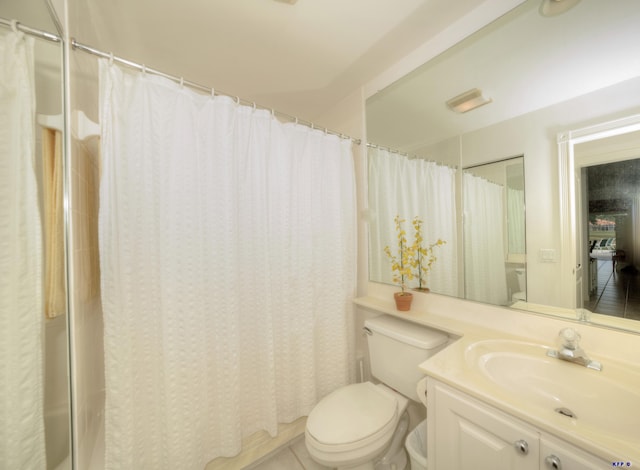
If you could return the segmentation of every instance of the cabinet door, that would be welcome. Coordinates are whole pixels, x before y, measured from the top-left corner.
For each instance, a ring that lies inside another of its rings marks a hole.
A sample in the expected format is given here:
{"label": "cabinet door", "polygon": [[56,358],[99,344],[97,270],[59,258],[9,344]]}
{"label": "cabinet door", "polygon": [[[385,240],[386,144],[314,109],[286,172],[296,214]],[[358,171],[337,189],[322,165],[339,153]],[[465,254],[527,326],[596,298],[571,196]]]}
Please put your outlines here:
{"label": "cabinet door", "polygon": [[582,450],[562,440],[549,436],[543,434],[541,438],[540,451],[540,470],[600,470],[613,468],[614,462],[605,461]]}
{"label": "cabinet door", "polygon": [[430,409],[429,414],[434,417],[435,422],[432,428],[435,432],[434,441],[429,447],[435,455],[429,455],[429,467],[438,470],[537,470],[539,466],[539,433],[533,428],[513,418],[447,386],[436,382],[429,392]]}

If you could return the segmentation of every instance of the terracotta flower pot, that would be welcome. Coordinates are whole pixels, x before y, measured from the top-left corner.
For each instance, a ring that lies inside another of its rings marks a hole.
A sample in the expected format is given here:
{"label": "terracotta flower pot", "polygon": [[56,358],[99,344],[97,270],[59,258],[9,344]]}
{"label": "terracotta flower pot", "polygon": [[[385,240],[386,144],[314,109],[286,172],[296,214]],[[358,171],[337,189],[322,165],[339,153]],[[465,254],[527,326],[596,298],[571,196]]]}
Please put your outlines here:
{"label": "terracotta flower pot", "polygon": [[402,311],[410,311],[411,305],[413,298],[413,294],[406,292],[394,292],[394,297],[396,304],[397,310]]}

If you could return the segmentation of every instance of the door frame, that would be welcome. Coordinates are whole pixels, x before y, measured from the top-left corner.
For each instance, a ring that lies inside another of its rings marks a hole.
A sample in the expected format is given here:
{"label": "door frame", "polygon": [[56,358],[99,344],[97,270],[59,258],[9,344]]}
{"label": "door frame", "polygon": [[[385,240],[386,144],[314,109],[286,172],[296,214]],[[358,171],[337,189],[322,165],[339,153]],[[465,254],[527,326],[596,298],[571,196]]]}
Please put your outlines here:
{"label": "door frame", "polygon": [[640,130],[640,114],[614,120],[586,127],[562,132],[557,135],[557,139],[559,162],[559,182],[561,245],[560,267],[561,277],[560,281],[563,304],[575,309],[582,307],[582,272],[589,267],[583,265],[581,246],[582,232],[580,224],[583,216],[576,211],[580,208],[581,189],[576,182],[576,178],[581,178],[579,168],[597,163],[582,159],[576,163],[575,146],[578,144],[633,132]]}

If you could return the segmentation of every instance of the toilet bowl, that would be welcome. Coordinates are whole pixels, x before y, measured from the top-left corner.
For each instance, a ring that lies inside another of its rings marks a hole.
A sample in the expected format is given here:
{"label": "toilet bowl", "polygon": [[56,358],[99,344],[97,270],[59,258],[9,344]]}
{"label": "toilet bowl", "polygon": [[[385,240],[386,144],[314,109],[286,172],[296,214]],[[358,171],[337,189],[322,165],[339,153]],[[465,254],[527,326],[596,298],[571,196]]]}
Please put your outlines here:
{"label": "toilet bowl", "polygon": [[341,470],[381,470],[404,469],[408,461],[404,443],[408,428],[409,419],[406,410],[410,400],[419,401],[415,386],[424,376],[419,372],[418,365],[446,345],[448,337],[440,332],[392,317],[384,315],[365,322],[372,376],[382,383],[366,382],[344,386],[324,397],[314,408],[308,416],[305,433],[305,443],[311,458],[320,464]]}
{"label": "toilet bowl", "polygon": [[517,268],[515,269],[518,287],[518,291],[512,294],[512,301],[516,302],[517,301],[527,301],[526,290],[526,268]]}
{"label": "toilet bowl", "polygon": [[[317,463],[339,469],[375,469],[373,462],[388,454],[388,460],[393,458],[394,454],[400,453],[399,459],[403,459],[402,438],[396,449],[389,449],[395,435],[400,421],[404,417],[409,400],[403,396],[384,385],[365,382],[342,387],[320,401],[309,415],[305,432],[305,444],[311,456]],[[406,457],[404,463],[396,468],[404,468]]]}

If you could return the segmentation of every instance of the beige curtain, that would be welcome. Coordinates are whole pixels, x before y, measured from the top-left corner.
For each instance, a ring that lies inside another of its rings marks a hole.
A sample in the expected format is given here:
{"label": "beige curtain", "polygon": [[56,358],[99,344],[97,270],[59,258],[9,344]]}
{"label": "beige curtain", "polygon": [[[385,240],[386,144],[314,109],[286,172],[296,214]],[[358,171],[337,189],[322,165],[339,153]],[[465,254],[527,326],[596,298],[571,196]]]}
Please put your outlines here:
{"label": "beige curtain", "polygon": [[45,128],[42,133],[43,173],[43,190],[45,261],[45,314],[47,318],[53,318],[64,313],[66,308],[64,268],[64,248],[62,182],[62,135],[60,131]]}

